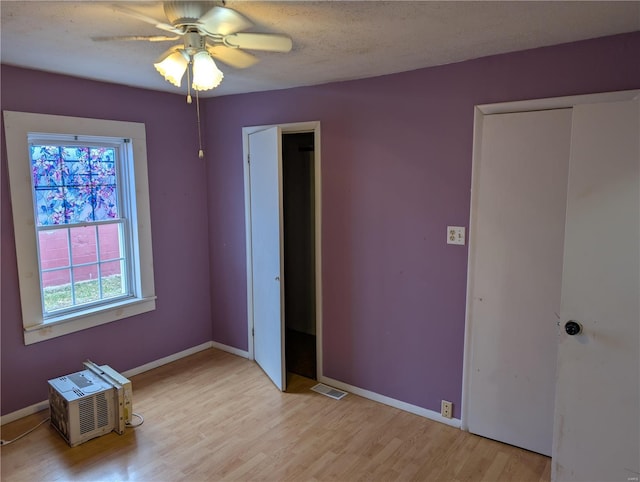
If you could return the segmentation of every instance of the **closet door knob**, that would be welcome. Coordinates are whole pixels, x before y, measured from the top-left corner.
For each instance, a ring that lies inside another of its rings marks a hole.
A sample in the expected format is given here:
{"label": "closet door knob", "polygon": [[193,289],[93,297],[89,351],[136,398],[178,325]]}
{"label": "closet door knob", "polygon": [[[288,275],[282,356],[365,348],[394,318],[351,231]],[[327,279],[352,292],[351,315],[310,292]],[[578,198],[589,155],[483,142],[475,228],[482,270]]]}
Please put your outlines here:
{"label": "closet door knob", "polygon": [[568,335],[573,336],[582,333],[582,325],[575,321],[571,320],[566,322],[565,326],[565,330]]}

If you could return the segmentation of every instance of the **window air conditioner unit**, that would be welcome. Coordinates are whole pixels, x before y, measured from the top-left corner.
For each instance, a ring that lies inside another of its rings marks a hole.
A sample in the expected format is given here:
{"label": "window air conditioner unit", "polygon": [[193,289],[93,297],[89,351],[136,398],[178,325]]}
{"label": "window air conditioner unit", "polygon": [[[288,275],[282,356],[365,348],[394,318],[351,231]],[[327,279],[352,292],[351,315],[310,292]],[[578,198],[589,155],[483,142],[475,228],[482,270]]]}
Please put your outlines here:
{"label": "window air conditioner unit", "polygon": [[86,360],[84,370],[48,381],[49,389],[50,422],[72,448],[93,438],[115,431],[119,434],[124,433],[126,425],[131,423],[132,411],[132,386],[130,381],[107,365],[100,366]]}

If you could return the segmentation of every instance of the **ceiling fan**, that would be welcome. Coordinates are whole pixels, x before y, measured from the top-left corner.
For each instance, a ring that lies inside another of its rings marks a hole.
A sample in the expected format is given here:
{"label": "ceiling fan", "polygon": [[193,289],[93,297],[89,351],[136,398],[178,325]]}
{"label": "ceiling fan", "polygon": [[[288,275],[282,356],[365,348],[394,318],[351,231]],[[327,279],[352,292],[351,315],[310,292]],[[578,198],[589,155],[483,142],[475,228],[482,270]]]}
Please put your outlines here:
{"label": "ceiling fan", "polygon": [[166,80],[179,87],[184,73],[190,74],[188,67],[190,66],[193,79],[192,87],[197,91],[208,90],[218,86],[224,76],[217,67],[213,58],[235,68],[246,68],[256,63],[259,58],[243,49],[286,53],[292,49],[292,41],[288,36],[280,34],[243,32],[253,26],[252,22],[239,12],[224,6],[226,2],[200,1],[165,1],[163,7],[167,22],[159,21],[124,5],[114,4],[113,8],[117,11],[152,25],[173,35],[101,37],[92,37],[95,41],[118,40],[139,40],[155,42],[179,40],[182,36],[182,43],[173,46],[162,54],[154,66]]}

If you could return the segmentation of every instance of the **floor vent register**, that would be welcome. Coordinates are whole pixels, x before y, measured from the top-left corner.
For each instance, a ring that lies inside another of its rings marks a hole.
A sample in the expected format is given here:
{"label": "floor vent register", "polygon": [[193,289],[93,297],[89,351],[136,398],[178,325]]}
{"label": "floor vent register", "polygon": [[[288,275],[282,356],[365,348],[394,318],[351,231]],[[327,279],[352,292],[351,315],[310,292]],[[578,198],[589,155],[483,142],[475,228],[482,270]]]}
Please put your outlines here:
{"label": "floor vent register", "polygon": [[337,400],[339,400],[346,396],[347,392],[342,391],[328,386],[320,383],[311,388],[311,390]]}

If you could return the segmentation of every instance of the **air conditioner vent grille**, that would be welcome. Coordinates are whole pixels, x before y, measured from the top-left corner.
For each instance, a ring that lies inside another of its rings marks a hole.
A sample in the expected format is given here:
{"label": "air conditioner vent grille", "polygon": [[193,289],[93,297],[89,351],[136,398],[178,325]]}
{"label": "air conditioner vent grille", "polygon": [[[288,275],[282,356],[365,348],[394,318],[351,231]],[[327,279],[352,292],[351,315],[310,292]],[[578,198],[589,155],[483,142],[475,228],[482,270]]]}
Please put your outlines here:
{"label": "air conditioner vent grille", "polygon": [[97,420],[99,428],[109,425],[109,407],[108,402],[104,393],[102,393],[96,396],[97,410]]}
{"label": "air conditioner vent grille", "polygon": [[79,401],[79,414],[80,430],[80,434],[84,434],[93,431],[95,428],[94,405],[94,397],[89,398],[85,399]]}

